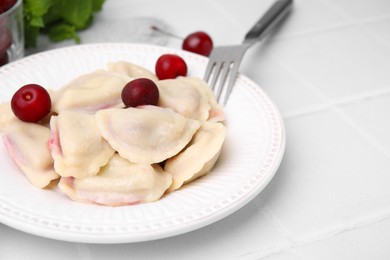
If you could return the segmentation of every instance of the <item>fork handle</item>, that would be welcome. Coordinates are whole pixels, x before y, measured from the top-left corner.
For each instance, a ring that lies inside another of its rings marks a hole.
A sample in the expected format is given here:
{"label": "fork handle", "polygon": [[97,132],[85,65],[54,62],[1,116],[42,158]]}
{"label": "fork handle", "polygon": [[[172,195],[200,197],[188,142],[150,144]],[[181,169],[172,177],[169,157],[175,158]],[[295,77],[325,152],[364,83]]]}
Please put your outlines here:
{"label": "fork handle", "polygon": [[246,34],[245,38],[244,43],[248,44],[252,44],[261,39],[278,24],[291,8],[293,0],[279,0],[275,2],[261,18],[260,20],[256,22],[249,32]]}

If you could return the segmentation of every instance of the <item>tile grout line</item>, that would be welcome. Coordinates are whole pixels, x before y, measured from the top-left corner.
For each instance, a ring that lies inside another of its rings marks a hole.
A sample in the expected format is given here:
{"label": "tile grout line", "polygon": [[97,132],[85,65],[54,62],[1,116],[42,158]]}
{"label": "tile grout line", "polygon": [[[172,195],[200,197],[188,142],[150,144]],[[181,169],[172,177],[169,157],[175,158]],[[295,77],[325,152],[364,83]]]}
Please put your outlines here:
{"label": "tile grout line", "polygon": [[367,216],[364,218],[358,219],[346,225],[327,230],[328,231],[321,232],[314,235],[304,237],[295,241],[296,246],[300,247],[304,246],[327,239],[331,238],[342,233],[351,231],[357,229],[363,228],[390,219],[390,211],[388,211],[383,213],[376,216]]}
{"label": "tile grout line", "polygon": [[326,5],[331,8],[346,19],[350,22],[350,23],[355,24],[355,22],[352,17],[351,17],[340,8],[336,5],[328,1],[320,0],[324,5]]}
{"label": "tile grout line", "polygon": [[278,55],[266,50],[264,50],[270,57],[274,59],[277,63],[288,71],[301,82],[302,82],[302,86],[316,94],[320,98],[326,103],[326,104],[318,106],[291,112],[287,114],[283,114],[283,119],[290,119],[295,117],[302,116],[332,108],[350,103],[359,101],[370,98],[374,98],[390,94],[390,89],[384,89],[356,95],[348,97],[343,98],[335,101],[316,88],[306,79],[289,64],[284,61]]}
{"label": "tile grout line", "polygon": [[368,28],[364,27],[371,23],[363,23],[361,24],[357,24],[358,28],[365,33],[367,33],[373,40],[382,45],[386,47],[390,47],[390,42],[384,40],[376,34],[371,31]]}
{"label": "tile grout line", "polygon": [[332,3],[327,2],[329,1],[319,0],[322,1],[325,5],[326,3],[329,7],[333,9],[341,15],[346,19],[353,25],[357,27],[360,30],[366,33],[376,41],[381,44],[385,46],[390,47],[390,43],[382,40],[382,39],[372,32],[364,27],[366,25],[377,22],[384,21],[390,19],[390,14],[375,16],[376,17],[371,17],[365,18],[361,20],[355,20],[340,8],[336,5]]}
{"label": "tile grout line", "polygon": [[276,55],[266,50],[265,51],[266,53],[277,62],[277,63],[288,71],[301,82],[303,87],[311,91],[315,94],[321,99],[325,102],[325,104],[317,107],[305,109],[287,114],[287,115],[284,114],[282,115],[284,119],[288,119],[316,112],[321,111],[328,109],[334,105],[332,101],[325,94],[314,87],[298,72],[291,66],[282,59]]}
{"label": "tile grout line", "polygon": [[292,112],[292,113],[283,116],[284,119],[291,119],[296,117],[310,114],[328,109],[332,109],[340,115],[344,121],[354,128],[359,134],[371,143],[375,147],[387,157],[390,157],[390,153],[371,136],[367,133],[358,125],[346,114],[338,107],[341,105],[346,104],[367,98],[384,95],[390,94],[390,90],[377,91],[369,93],[365,95],[358,95],[354,97],[338,101],[333,101],[327,96],[316,88],[312,87],[312,85],[299,73],[287,63],[280,58],[276,55],[267,51],[266,51],[270,56],[270,57],[274,59],[283,67],[287,70],[301,82],[303,83],[302,86],[312,91],[325,101],[324,105],[316,108],[312,108],[300,111],[297,113]]}
{"label": "tile grout line", "polygon": [[269,247],[267,251],[261,255],[255,255],[258,257],[262,257],[260,258],[271,256],[282,252],[287,250],[303,259],[304,260],[313,260],[310,258],[308,258],[302,254],[296,246],[294,246],[295,242],[292,234],[289,230],[289,229],[285,227],[282,223],[275,215],[269,207],[265,206],[263,206],[261,210],[261,211],[266,218],[274,225],[275,229],[281,233],[283,237],[287,239],[288,243],[287,243],[283,246],[284,245],[277,247]]}
{"label": "tile grout line", "polygon": [[390,19],[390,11],[389,14],[379,15],[378,15],[374,17],[370,17],[364,18],[359,21],[354,19],[349,15],[341,8],[339,7],[335,4],[329,1],[322,0],[318,0],[320,1],[324,4],[331,8],[341,15],[351,23],[356,24],[363,24],[381,21],[385,20]]}
{"label": "tile grout line", "polygon": [[301,109],[296,109],[296,110],[285,113],[284,112],[282,116],[285,121],[286,120],[292,119],[300,117],[305,116],[316,113],[324,111],[331,108],[332,106],[330,103],[329,105],[325,105],[316,107],[313,107]]}
{"label": "tile grout line", "polygon": [[[337,24],[339,25],[326,26],[301,32],[288,34],[281,36],[274,36],[275,39],[280,40],[286,40],[304,37],[310,35],[327,32],[333,31],[345,28],[352,27],[356,27],[364,30],[372,36],[379,42],[384,42],[374,34],[369,31],[364,29],[364,25],[387,20],[390,19],[390,15],[382,15],[374,17],[371,17],[360,20],[355,20],[352,18],[341,9],[336,6],[337,5],[332,4],[327,1],[322,1],[322,3],[327,5],[338,13],[346,19],[347,21],[343,23]],[[384,44],[389,45],[389,42]]]}
{"label": "tile grout line", "polygon": [[320,106],[297,110],[288,113],[283,115],[284,120],[285,119],[290,119],[294,118],[308,115],[314,113],[321,112],[327,109],[332,109],[332,108],[350,104],[362,101],[369,99],[381,97],[390,95],[390,89],[385,89],[381,91],[376,91],[364,94],[357,95],[349,97],[350,98],[345,98],[334,101],[329,101],[329,104],[327,104]]}
{"label": "tile grout line", "polygon": [[347,22],[342,24],[331,26],[325,26],[315,29],[313,29],[296,33],[293,33],[282,36],[274,36],[275,39],[280,40],[287,40],[299,38],[309,36],[307,35],[312,35],[327,32],[329,32],[345,28],[347,28],[355,26],[355,24],[350,22]]}
{"label": "tile grout line", "polygon": [[[208,3],[208,5],[215,9],[216,11],[217,12],[224,16],[227,20],[231,22],[241,31],[243,31],[243,35],[242,37],[243,39],[244,35],[245,30],[241,24],[239,23],[237,19],[233,19],[235,18],[228,12],[226,10],[223,6],[224,5],[219,5],[214,1],[204,1]],[[241,39],[240,40],[239,38],[237,43],[240,43]]]}
{"label": "tile grout line", "polygon": [[281,232],[284,237],[288,239],[288,243],[285,244],[278,247],[274,246],[262,251],[254,252],[252,254],[260,259],[288,251],[302,258],[309,260],[306,256],[302,255],[299,249],[312,244],[318,242],[331,238],[340,234],[358,229],[364,228],[369,226],[386,220],[390,220],[390,211],[384,212],[376,216],[367,216],[364,218],[358,219],[349,224],[343,226],[339,226],[332,229],[328,229],[324,231],[315,233],[296,239],[292,238],[291,234],[278,219],[273,213],[271,209],[266,209],[266,213],[263,212],[269,219],[283,230],[276,229]]}
{"label": "tile grout line", "polygon": [[[327,106],[319,107],[319,108],[303,110],[296,113],[287,114],[287,116],[283,116],[283,119],[291,119],[312,114],[315,113],[324,111],[328,109],[331,109],[341,117],[341,119],[349,125],[375,148],[387,157],[390,158],[390,151],[383,146],[378,142],[368,133],[359,125],[348,115],[338,106],[350,103],[350,102],[336,102]],[[378,97],[382,95],[377,95],[375,96],[367,96],[368,97]],[[390,91],[388,91],[388,96],[390,93]],[[358,100],[364,100],[362,98]]]}
{"label": "tile grout line", "polygon": [[284,60],[280,58],[276,55],[266,50],[265,51],[269,56],[275,60],[283,67],[288,71],[292,73],[292,75],[296,77],[299,81],[303,83],[302,86],[312,91],[325,101],[329,102],[329,98],[324,94],[316,88],[312,87],[312,84],[302,77],[300,73],[299,73],[287,63],[283,61]]}
{"label": "tile grout line", "polygon": [[[339,106],[369,98],[377,97],[390,94],[390,90],[377,91],[365,94],[360,95],[356,95],[352,97],[337,101],[333,101],[327,96],[316,88],[310,86],[313,86],[307,80],[303,78],[299,72],[298,72],[287,63],[277,56],[269,52],[268,52],[270,56],[274,58],[277,61],[285,68],[289,71],[302,82],[303,82],[303,86],[311,90],[315,93],[327,103],[320,107],[303,110],[296,113],[291,113],[286,115],[288,116],[283,116],[283,118],[288,119],[313,113],[321,111],[328,109],[332,109],[340,115],[346,123],[347,123],[355,129],[361,135],[386,156],[390,158],[390,152],[384,147],[380,144],[370,135],[361,127],[354,122],[353,119],[343,112],[339,107]],[[341,14],[345,18],[349,21],[352,26],[356,26],[361,29],[361,26],[353,20],[344,12],[333,4],[329,3],[326,1],[321,1],[326,4]],[[376,21],[377,19],[372,18],[370,19],[366,19],[366,21]],[[380,19],[386,19],[390,16],[381,16]],[[390,44],[385,44],[388,46]]]}
{"label": "tile grout line", "polygon": [[385,86],[381,89],[375,90],[371,92],[360,94],[356,94],[352,96],[339,99],[333,102],[335,106],[336,105],[342,105],[351,103],[363,100],[368,99],[386,96],[390,94],[390,90],[389,86]]}
{"label": "tile grout line", "polygon": [[[363,28],[362,25],[368,24],[389,19],[390,19],[390,15],[385,15],[369,18],[364,19],[359,21],[353,19],[340,9],[335,6],[336,5],[331,4],[326,1],[321,1],[326,4],[344,17],[347,21],[343,23],[336,25],[329,26],[325,26],[315,29],[305,31],[301,32],[278,36],[276,35],[271,37],[277,40],[286,40],[304,37],[310,35],[321,33],[328,32],[351,27]],[[216,11],[228,18],[228,20],[235,24],[237,28],[243,31],[243,36],[249,28],[245,28],[235,19],[224,10],[223,6],[217,5],[214,1],[208,2],[209,6],[213,7]],[[378,38],[376,35],[369,32],[372,37]]]}
{"label": "tile grout line", "polygon": [[[390,157],[390,153],[381,145],[377,142],[360,126],[355,123],[353,119],[340,109],[338,106],[360,101],[369,98],[374,98],[390,94],[390,90],[378,91],[342,99],[343,100],[333,101],[321,92],[314,88],[305,80],[293,68],[274,55],[270,55],[273,57],[284,67],[294,74],[293,75],[303,82],[305,87],[312,90],[328,103],[327,105],[317,107],[294,112],[282,117],[286,119],[309,114],[330,109],[334,111],[348,124],[373,145],[388,157]],[[290,244],[278,248],[269,248],[270,250],[264,254],[256,255],[261,258],[271,256],[287,250],[291,250],[333,237],[341,233],[365,227],[385,220],[390,218],[390,212],[387,212],[378,216],[370,217],[360,220],[358,220],[346,226],[340,227],[332,230],[317,234],[316,236],[308,237],[304,239],[294,241],[291,237],[291,233],[284,226],[274,215],[270,209],[266,209],[265,215],[272,220],[273,223],[276,223],[277,229],[289,240]],[[351,21],[350,17],[347,17],[350,22],[342,26],[335,27],[321,28],[320,30],[304,32],[303,33],[286,37],[274,37],[278,39],[288,39],[326,31],[334,30],[342,28],[356,26],[361,30],[361,25],[388,19],[390,16],[384,16],[373,19],[367,19],[364,21]],[[347,15],[338,9],[345,17]],[[303,257],[297,250],[297,255]]]}
{"label": "tile grout line", "polygon": [[377,149],[383,154],[387,157],[390,158],[390,151],[383,146],[378,142],[368,133],[349,116],[338,107],[333,107],[333,111],[337,113],[342,119],[356,131],[364,138],[373,146]]}
{"label": "tile grout line", "polygon": [[337,30],[350,27],[355,27],[353,26],[359,27],[362,25],[378,22],[383,21],[390,19],[390,15],[383,15],[375,17],[366,18],[359,21],[357,21],[353,19],[340,9],[335,6],[336,5],[331,4],[327,1],[322,1],[323,3],[327,5],[338,13],[348,21],[344,22],[343,22],[337,25],[319,27],[319,28],[309,30],[301,32],[288,34],[283,36],[275,36],[275,39],[283,40],[287,39],[291,39],[303,37],[310,35]]}
{"label": "tile grout line", "polygon": [[373,17],[366,18],[359,20],[355,21],[357,20],[353,21],[358,24],[369,24],[383,21],[388,20],[390,19],[390,14],[386,15],[381,15]]}
{"label": "tile grout line", "polygon": [[355,21],[343,14],[344,18],[348,19],[347,20],[346,22],[338,24],[339,25],[324,26],[313,29],[311,29],[304,31],[295,33],[291,33],[286,35],[277,36],[273,36],[275,39],[280,40],[286,40],[304,37],[311,35],[327,32],[329,32],[352,27],[356,27],[360,28],[363,25],[370,24],[375,22],[382,21],[389,19],[390,19],[390,15],[388,16],[384,16],[376,18],[368,18],[364,20],[359,21]]}

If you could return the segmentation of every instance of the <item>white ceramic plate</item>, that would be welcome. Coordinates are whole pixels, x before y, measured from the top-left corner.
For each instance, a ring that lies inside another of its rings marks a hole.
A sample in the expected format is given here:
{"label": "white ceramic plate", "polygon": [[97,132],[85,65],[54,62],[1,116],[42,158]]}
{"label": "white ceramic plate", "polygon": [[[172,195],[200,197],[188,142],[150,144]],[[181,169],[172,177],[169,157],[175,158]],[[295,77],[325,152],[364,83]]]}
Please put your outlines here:
{"label": "white ceramic plate", "polygon": [[[275,173],[283,156],[285,141],[285,134],[282,120],[277,109],[271,101],[256,84],[244,76],[240,75],[225,111],[227,116],[226,124],[228,132],[219,162],[210,174],[165,197],[157,202],[116,208],[78,203],[70,200],[56,189],[50,190],[41,190],[33,187],[15,165],[0,143],[0,222],[16,229],[43,237],[67,241],[91,243],[122,243],[152,240],[172,236],[191,231],[212,223],[232,213],[242,207],[260,193],[269,182]],[[9,101],[16,90],[24,84],[36,83],[52,89],[57,89],[78,75],[105,67],[107,62],[125,60],[146,67],[153,71],[155,62],[159,56],[165,53],[176,53],[184,58],[189,68],[189,75],[202,77],[208,59],[192,53],[155,46],[130,44],[94,44],[83,45],[46,52],[31,56],[5,66],[0,69],[0,102]]]}

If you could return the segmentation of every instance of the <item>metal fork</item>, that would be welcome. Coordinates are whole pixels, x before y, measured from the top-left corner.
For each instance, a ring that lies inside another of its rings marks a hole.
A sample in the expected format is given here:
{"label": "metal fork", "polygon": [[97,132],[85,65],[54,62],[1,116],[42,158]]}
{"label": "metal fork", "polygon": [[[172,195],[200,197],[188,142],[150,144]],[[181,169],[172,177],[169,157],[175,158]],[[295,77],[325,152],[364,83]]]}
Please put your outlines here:
{"label": "metal fork", "polygon": [[[274,3],[262,17],[251,29],[246,35],[242,44],[240,45],[225,46],[215,47],[210,54],[209,60],[204,77],[204,81],[208,82],[214,93],[218,102],[226,105],[236,79],[240,63],[247,49],[260,40],[279,23],[291,8],[293,0],[279,0]],[[229,78],[228,84],[226,85],[227,78]],[[211,81],[209,77],[213,74]]]}

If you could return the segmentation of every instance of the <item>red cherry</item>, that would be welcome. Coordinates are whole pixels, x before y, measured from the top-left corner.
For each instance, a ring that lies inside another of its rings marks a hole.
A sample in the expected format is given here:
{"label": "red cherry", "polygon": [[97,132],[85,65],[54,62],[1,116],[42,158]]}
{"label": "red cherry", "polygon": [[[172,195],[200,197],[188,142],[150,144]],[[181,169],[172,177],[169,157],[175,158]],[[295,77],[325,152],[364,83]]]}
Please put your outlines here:
{"label": "red cherry", "polygon": [[39,85],[35,84],[29,84],[22,87],[17,91],[16,91],[11,100],[11,106],[12,110],[16,117],[25,122],[37,122],[44,118],[45,116],[49,114],[51,107],[51,101],[50,96],[46,89]]}
{"label": "red cherry", "polygon": [[200,31],[191,34],[187,36],[184,40],[182,45],[182,49],[185,50],[192,52],[197,53],[204,56],[208,56],[211,52],[213,47],[213,43],[211,38],[207,33]]}
{"label": "red cherry", "polygon": [[155,71],[157,76],[160,80],[167,79],[173,79],[177,77],[178,76],[186,76],[187,74],[187,66],[185,62],[180,56],[172,54],[165,54],[161,56],[160,56],[156,63],[155,67]]}
{"label": "red cherry", "polygon": [[16,2],[18,0],[0,0],[0,6],[4,11],[4,12],[11,8]]}
{"label": "red cherry", "polygon": [[0,66],[2,66],[8,63],[9,61],[8,55],[6,51],[5,53],[1,54],[0,55]]}
{"label": "red cherry", "polygon": [[121,96],[122,100],[126,107],[135,107],[143,105],[157,105],[159,98],[159,91],[157,86],[152,80],[145,78],[139,78],[134,80],[133,80],[126,84],[122,91]]}

